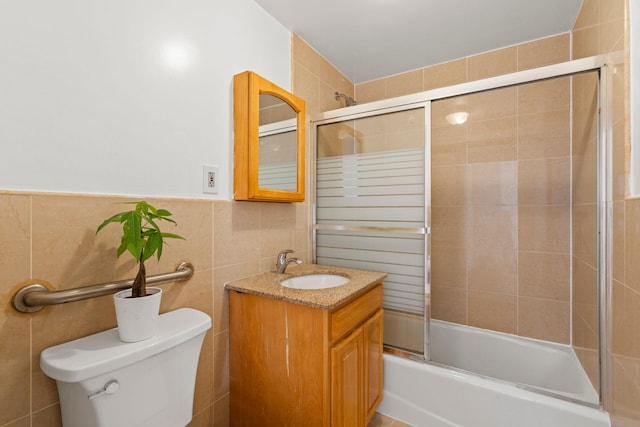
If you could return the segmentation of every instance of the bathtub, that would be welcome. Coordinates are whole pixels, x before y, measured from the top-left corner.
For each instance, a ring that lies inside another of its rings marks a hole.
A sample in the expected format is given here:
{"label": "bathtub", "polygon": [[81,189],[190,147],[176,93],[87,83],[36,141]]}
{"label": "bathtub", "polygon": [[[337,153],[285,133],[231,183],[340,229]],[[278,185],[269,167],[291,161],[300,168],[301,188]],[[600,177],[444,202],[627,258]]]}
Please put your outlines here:
{"label": "bathtub", "polygon": [[[597,405],[598,397],[572,350],[568,346],[514,336],[440,321],[432,320],[430,330],[432,363],[422,363],[384,353],[384,397],[377,411],[418,427],[449,427],[453,426],[472,427],[610,427],[608,414],[596,408],[552,397],[551,393]],[[524,389],[521,385],[541,389],[543,394]],[[454,370],[439,365],[451,365]]]}

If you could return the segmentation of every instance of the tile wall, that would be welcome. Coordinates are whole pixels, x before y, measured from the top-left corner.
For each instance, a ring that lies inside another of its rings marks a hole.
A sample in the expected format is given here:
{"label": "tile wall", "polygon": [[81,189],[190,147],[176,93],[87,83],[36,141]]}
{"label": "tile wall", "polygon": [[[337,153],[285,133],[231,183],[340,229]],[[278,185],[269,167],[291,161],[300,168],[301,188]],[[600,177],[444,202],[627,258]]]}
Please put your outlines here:
{"label": "tile wall", "polygon": [[[569,158],[570,152],[569,79],[551,81],[434,102],[432,106],[432,223],[432,306],[434,318],[564,343],[570,341],[569,280]],[[361,102],[379,100],[570,60],[570,34],[567,33],[356,85],[356,98]],[[444,116],[457,111],[470,112],[468,121],[463,125],[451,126]]]}
{"label": "tile wall", "polygon": [[[0,194],[0,289],[0,358],[3,362],[0,371],[3,385],[0,389],[0,426],[61,426],[57,392],[54,381],[45,376],[39,368],[39,354],[44,348],[116,326],[111,296],[50,307],[34,314],[19,314],[10,307],[11,296],[21,286],[32,281],[44,283],[52,289],[62,289],[133,277],[136,270],[135,264],[125,257],[117,260],[115,251],[119,240],[117,226],[112,225],[96,236],[95,228],[103,219],[123,208],[116,203],[132,199],[104,196],[19,193]],[[194,277],[187,282],[162,285],[164,291],[161,312],[183,307],[197,308],[213,317],[213,328],[206,335],[199,363],[194,406],[193,426],[228,425],[228,301],[223,287],[225,282],[272,269],[277,251],[291,247],[309,260],[308,211],[305,204],[285,204],[177,199],[149,199],[150,203],[171,210],[178,225],[173,231],[185,237],[186,241],[169,241],[159,263],[153,259],[147,262],[147,272],[153,274],[172,271],[183,260],[192,262],[197,270]]]}
{"label": "tile wall", "polygon": [[[408,72],[356,85],[355,97],[361,103],[394,97],[506,73],[609,52],[623,51],[625,59],[615,67],[613,79],[613,254],[612,342],[608,352],[611,374],[606,389],[607,408],[612,415],[614,426],[638,426],[640,422],[640,286],[640,199],[626,197],[630,125],[628,75],[629,38],[627,9],[630,0],[585,0],[571,34],[560,35]],[[576,297],[572,305],[573,329],[567,338],[566,315],[558,316],[559,326],[553,329],[562,332],[560,341],[572,340],[587,371],[595,382],[593,345],[595,338],[593,288],[594,260],[592,231],[594,222],[593,195],[580,192],[585,183],[593,180],[591,152],[578,153],[579,148],[592,147],[593,130],[588,123],[593,112],[593,92],[587,88],[589,77],[574,79],[571,89],[584,98],[574,98],[574,145],[572,153],[576,158],[573,189],[578,196],[573,205],[572,221],[575,225],[571,240],[576,249],[570,263],[578,287],[572,290]],[[463,291],[452,286],[446,289],[434,288],[434,301],[440,292],[441,307],[435,302],[434,310],[440,310],[440,316],[461,319],[468,318],[468,308],[461,308],[457,302],[464,298]],[[518,286],[533,294],[530,302],[544,293],[544,300],[566,303],[566,285],[555,286],[552,291],[534,287],[519,279]],[[454,264],[462,262],[455,252],[449,253],[442,247],[443,265],[450,272],[458,272],[458,277],[442,278],[443,283],[459,283],[465,280]],[[463,148],[453,143],[442,148],[433,160],[455,165]],[[539,264],[549,268],[549,261],[541,254],[525,263],[520,252],[518,256],[519,268],[539,269]],[[448,171],[440,171],[453,188],[464,183],[453,167]],[[546,319],[552,318],[542,306],[531,305],[531,313]],[[441,192],[443,203],[459,203],[452,193]],[[539,149],[538,160],[558,155]],[[563,271],[567,264],[563,261],[556,269]],[[548,193],[542,186],[535,193]],[[454,141],[458,137],[451,131],[450,139]],[[446,220],[455,223],[455,214]],[[545,121],[551,127],[559,124]],[[434,284],[438,273],[434,269]],[[513,331],[513,319],[509,323]]]}
{"label": "tile wall", "polygon": [[[611,207],[613,214],[613,253],[611,319],[611,341],[607,353],[610,369],[609,382],[605,385],[607,406],[616,427],[640,426],[640,262],[640,198],[628,198],[626,189],[629,156],[630,137],[628,57],[629,53],[628,7],[630,0],[584,0],[573,30],[573,59],[599,54],[620,51],[624,52],[624,59],[611,67],[613,72],[613,109],[612,113],[613,135],[613,190]],[[574,306],[574,340],[580,347],[582,357],[586,367],[594,365],[593,340],[593,326],[584,320],[590,318],[589,311],[593,311],[593,304],[584,300],[581,306]],[[590,262],[593,258],[593,254],[583,252],[575,257],[574,262],[581,264],[580,272],[585,278],[585,283],[591,283],[594,272]],[[574,221],[581,223],[593,222],[592,213],[583,210],[574,213]],[[584,110],[593,105],[595,94],[591,92],[584,92],[579,106]],[[583,126],[582,130],[584,142],[593,139],[593,130]],[[586,194],[583,206],[589,202]]]}
{"label": "tile wall", "polygon": [[[535,338],[564,343],[569,343],[570,260],[569,255],[570,183],[569,78],[548,81],[437,101],[432,104],[432,272],[432,314],[434,318]],[[465,124],[453,125],[447,122],[445,115],[464,110],[470,115]]]}

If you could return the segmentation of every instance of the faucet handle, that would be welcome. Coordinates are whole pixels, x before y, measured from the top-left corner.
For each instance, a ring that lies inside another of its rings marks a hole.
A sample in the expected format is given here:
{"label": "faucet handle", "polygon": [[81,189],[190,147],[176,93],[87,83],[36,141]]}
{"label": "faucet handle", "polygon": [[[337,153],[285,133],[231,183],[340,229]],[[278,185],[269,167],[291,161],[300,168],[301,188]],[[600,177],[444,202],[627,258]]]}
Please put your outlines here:
{"label": "faucet handle", "polygon": [[286,249],[281,251],[280,251],[277,257],[278,260],[281,260],[283,263],[286,258],[287,254],[294,253],[295,251],[290,249]]}

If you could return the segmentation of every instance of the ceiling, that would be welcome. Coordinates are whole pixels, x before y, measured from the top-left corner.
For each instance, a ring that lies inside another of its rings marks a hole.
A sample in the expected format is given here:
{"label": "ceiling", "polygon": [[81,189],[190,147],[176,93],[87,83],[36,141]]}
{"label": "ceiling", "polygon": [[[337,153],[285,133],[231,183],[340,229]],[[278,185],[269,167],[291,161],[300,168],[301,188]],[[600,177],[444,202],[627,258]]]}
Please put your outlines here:
{"label": "ceiling", "polygon": [[298,34],[344,74],[355,84],[491,50],[570,31],[583,0],[254,0],[288,29]]}

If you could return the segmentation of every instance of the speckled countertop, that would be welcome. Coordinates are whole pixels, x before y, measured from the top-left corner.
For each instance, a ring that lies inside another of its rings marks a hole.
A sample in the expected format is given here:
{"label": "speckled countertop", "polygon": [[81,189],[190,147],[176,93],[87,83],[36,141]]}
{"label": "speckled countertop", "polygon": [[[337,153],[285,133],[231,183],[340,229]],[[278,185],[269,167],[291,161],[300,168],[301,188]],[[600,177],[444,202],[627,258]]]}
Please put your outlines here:
{"label": "speckled countertop", "polygon": [[[386,277],[386,273],[312,264],[301,264],[288,267],[286,273],[280,274],[269,272],[243,279],[226,283],[225,288],[230,290],[258,295],[266,297],[318,308],[330,310],[339,306],[345,302],[367,291]],[[351,281],[346,284],[332,288],[307,290],[288,288],[280,285],[280,282],[291,277],[311,274],[335,274],[348,277]]]}

